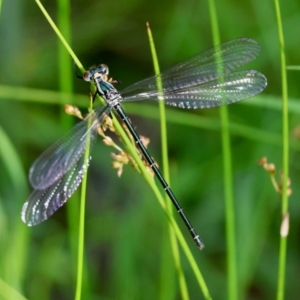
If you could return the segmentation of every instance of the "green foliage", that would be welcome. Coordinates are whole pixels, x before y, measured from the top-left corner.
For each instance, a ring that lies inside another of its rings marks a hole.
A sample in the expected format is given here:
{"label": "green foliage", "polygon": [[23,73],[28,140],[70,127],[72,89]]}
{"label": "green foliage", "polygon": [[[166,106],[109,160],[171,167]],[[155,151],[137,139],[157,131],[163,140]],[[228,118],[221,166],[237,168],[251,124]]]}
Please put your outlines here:
{"label": "green foliage", "polygon": [[[22,299],[22,295],[29,299],[74,299],[76,290],[77,254],[79,214],[79,191],[51,218],[38,226],[29,228],[20,221],[20,210],[30,192],[26,179],[30,165],[38,155],[66,131],[77,120],[70,116],[62,116],[63,104],[72,102],[86,112],[89,105],[89,86],[74,77],[68,52],[63,53],[60,42],[35,2],[4,1],[1,8],[0,107],[0,299]],[[257,40],[261,46],[261,55],[246,68],[260,70],[268,79],[268,87],[261,95],[228,107],[231,140],[234,204],[236,219],[236,256],[239,299],[274,299],[277,288],[281,211],[280,198],[273,188],[268,175],[256,162],[264,155],[277,166],[277,179],[282,166],[282,133],[280,57],[275,11],[272,2],[254,0],[250,1],[215,1],[222,42],[244,36]],[[130,167],[125,167],[121,179],[111,167],[111,148],[106,147],[99,139],[93,150],[87,185],[83,282],[82,299],[181,299],[182,295],[167,233],[168,221],[143,177]],[[85,67],[102,61],[108,65],[112,76],[122,81],[121,88],[153,74],[153,67],[146,30],[146,20],[150,24],[155,41],[161,70],[213,46],[210,17],[207,2],[191,0],[183,1],[87,1],[70,1],[70,19],[60,14],[65,7],[49,0],[44,5],[53,19],[59,18],[64,37],[72,41],[71,47]],[[225,225],[222,146],[220,131],[219,109],[189,111],[167,108],[168,150],[171,185],[187,214],[205,242],[206,248],[199,253],[178,217],[175,216],[213,299],[227,299],[227,255]],[[299,85],[296,71],[288,71],[290,129],[289,133],[290,176],[293,191],[290,201],[290,228],[285,279],[285,299],[297,299],[299,292],[298,278],[300,209],[297,202],[300,192],[297,183],[300,179],[299,144],[295,130],[299,123]],[[150,152],[161,167],[159,116],[158,106],[146,103],[133,103],[125,106],[138,132],[150,138]],[[300,19],[299,1],[293,0],[282,7],[282,20],[286,46],[285,53],[288,63],[295,65],[298,61],[300,36],[294,33]],[[203,295],[190,264],[179,246],[182,267],[190,299],[202,299]]]}

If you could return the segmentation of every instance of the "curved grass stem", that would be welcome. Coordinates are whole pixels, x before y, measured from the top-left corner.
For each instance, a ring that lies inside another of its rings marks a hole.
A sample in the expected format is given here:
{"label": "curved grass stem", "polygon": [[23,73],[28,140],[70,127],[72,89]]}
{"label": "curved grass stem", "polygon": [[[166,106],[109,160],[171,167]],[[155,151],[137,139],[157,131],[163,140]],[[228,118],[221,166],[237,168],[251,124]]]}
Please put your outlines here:
{"label": "curved grass stem", "polygon": [[[229,124],[228,111],[226,106],[220,107],[221,129],[222,146],[223,166],[223,176],[224,192],[226,224],[227,255],[228,287],[228,299],[234,300],[238,299],[237,265],[236,260],[236,249],[235,216],[233,189],[232,159],[230,143]],[[220,44],[220,36],[216,8],[214,0],[209,0],[209,8],[211,20],[212,33],[215,46],[216,45]]]}
{"label": "curved grass stem", "polygon": [[[287,80],[286,61],[285,56],[284,37],[283,33],[281,16],[280,5],[278,0],[274,0],[278,30],[279,44],[281,67],[282,96],[282,141],[283,153],[282,162],[283,166],[282,185],[282,199],[281,203],[282,207],[281,209],[282,215],[282,222],[284,222],[286,214],[288,216],[288,189],[289,167],[288,169],[289,161],[289,136],[288,113],[288,95]],[[287,248],[287,238],[288,234],[283,234],[285,235],[280,235],[279,258],[278,276],[277,283],[277,300],[281,300],[284,299],[285,281],[286,264]]]}
{"label": "curved grass stem", "polygon": [[[183,270],[181,264],[179,251],[173,227],[169,223],[169,237],[175,265],[177,272],[179,283],[182,299],[188,300],[189,296],[186,282]],[[167,131],[166,126],[166,121],[165,106],[163,101],[159,101],[159,106],[160,118],[161,140],[162,159],[163,173],[164,177],[170,186],[170,180],[168,158]],[[152,57],[154,66],[155,75],[158,75],[160,72],[158,60],[151,30],[149,25],[147,22],[147,29],[149,40]],[[166,207],[172,216],[172,205],[166,194],[165,199]],[[163,89],[161,80],[157,77],[157,90],[162,91]]]}

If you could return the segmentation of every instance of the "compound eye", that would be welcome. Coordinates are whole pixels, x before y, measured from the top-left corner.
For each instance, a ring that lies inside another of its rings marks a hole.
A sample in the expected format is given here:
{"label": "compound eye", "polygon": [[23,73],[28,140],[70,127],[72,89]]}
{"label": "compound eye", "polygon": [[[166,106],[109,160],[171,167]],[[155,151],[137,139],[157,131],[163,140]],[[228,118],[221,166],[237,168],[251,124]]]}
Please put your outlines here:
{"label": "compound eye", "polygon": [[83,79],[88,82],[91,81],[91,75],[89,71],[87,71],[83,73]]}
{"label": "compound eye", "polygon": [[100,65],[102,68],[101,73],[107,75],[108,75],[109,71],[108,66],[106,64],[102,64]]}

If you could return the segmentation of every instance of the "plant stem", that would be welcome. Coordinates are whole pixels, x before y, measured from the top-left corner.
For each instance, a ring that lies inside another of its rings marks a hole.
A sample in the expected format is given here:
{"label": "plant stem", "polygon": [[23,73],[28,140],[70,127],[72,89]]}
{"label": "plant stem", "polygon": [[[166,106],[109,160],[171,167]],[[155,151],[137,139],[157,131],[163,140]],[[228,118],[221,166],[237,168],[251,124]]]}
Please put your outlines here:
{"label": "plant stem", "polygon": [[[177,242],[173,227],[169,223],[169,234],[171,247],[176,268],[179,281],[179,283],[182,299],[188,300],[189,296],[186,282],[181,264],[179,251]],[[160,121],[161,136],[162,158],[163,174],[165,178],[169,185],[170,185],[169,167],[168,160],[167,131],[166,126],[166,121],[165,106],[163,101],[159,101]],[[154,67],[155,75],[158,75],[160,73],[158,60],[154,43],[151,30],[149,25],[147,22],[147,29],[150,45]],[[166,207],[170,214],[173,215],[172,204],[166,194],[165,199]],[[157,88],[159,92],[163,90],[161,79],[157,77]]]}
{"label": "plant stem", "polygon": [[[223,164],[223,178],[225,202],[226,229],[227,247],[227,259],[228,281],[228,299],[234,300],[238,300],[238,290],[236,260],[236,251],[235,228],[235,216],[233,192],[232,167],[230,140],[229,128],[228,111],[226,106],[220,107],[221,127],[222,144]],[[212,30],[214,45],[220,44],[220,37],[217,20],[217,15],[214,0],[209,0],[209,7],[211,19]]]}
{"label": "plant stem", "polygon": [[[283,146],[283,165],[282,188],[282,210],[281,208],[282,216],[282,222],[285,215],[288,214],[288,196],[287,192],[288,173],[289,155],[288,151],[289,145],[289,138],[288,115],[288,96],[287,79],[286,64],[284,44],[284,37],[282,27],[281,14],[280,9],[280,5],[278,0],[274,0],[278,30],[279,44],[280,51],[281,69],[282,91],[282,124]],[[287,234],[283,236],[280,236],[279,257],[278,281],[277,290],[277,300],[284,299],[285,281],[286,264],[287,244]]]}

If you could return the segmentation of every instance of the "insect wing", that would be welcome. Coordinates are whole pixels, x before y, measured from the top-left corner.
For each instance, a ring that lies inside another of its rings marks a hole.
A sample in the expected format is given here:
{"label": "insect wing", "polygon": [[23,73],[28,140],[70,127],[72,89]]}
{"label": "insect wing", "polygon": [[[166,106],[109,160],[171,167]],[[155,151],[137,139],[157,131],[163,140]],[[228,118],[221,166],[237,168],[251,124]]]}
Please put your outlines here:
{"label": "insect wing", "polygon": [[29,173],[29,179],[32,186],[36,189],[43,190],[51,186],[61,178],[70,170],[73,169],[76,164],[83,155],[85,151],[89,141],[93,141],[97,135],[97,125],[102,122],[103,117],[109,114],[110,108],[104,105],[100,105],[84,119],[84,120],[77,124],[38,157],[31,167]]}
{"label": "insect wing", "polygon": [[75,164],[70,170],[65,173],[59,180],[55,182],[50,186],[45,189],[40,189],[42,190],[35,189],[24,204],[22,209],[21,216],[23,222],[30,226],[36,225],[47,219],[67,201],[79,186],[86,171],[90,160],[88,157],[85,162],[84,154]]}
{"label": "insect wing", "polygon": [[178,90],[178,87],[183,88],[187,88],[191,86],[197,86],[203,83],[211,81],[233,71],[239,67],[255,59],[259,55],[260,48],[257,42],[251,39],[243,38],[230,41],[203,52],[187,60],[172,67],[158,75],[150,77],[134,84],[123,90],[121,94],[124,99],[123,101],[133,101],[149,99],[150,100],[159,100],[158,95],[154,96],[157,89],[157,80],[161,81],[163,85],[163,92],[166,93]]}
{"label": "insect wing", "polygon": [[230,104],[245,99],[249,98],[261,92],[267,86],[267,81],[264,75],[256,71],[250,70],[252,71],[243,71],[230,73],[223,77],[199,85],[188,87],[183,87],[177,86],[176,89],[171,90],[164,93],[157,92],[150,96],[153,100],[157,98],[160,99],[164,99],[166,104],[175,106],[186,109],[207,108]]}

